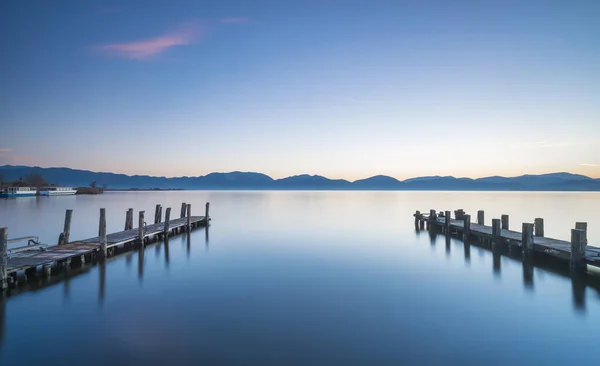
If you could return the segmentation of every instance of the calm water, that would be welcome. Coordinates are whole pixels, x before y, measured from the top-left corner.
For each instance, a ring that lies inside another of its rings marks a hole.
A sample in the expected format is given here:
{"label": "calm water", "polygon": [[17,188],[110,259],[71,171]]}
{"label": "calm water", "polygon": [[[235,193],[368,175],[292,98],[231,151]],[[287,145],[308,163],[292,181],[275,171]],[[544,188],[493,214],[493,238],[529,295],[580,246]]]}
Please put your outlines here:
{"label": "calm water", "polygon": [[104,264],[73,271],[66,280],[20,292],[0,303],[0,365],[28,365],[43,361],[46,366],[78,362],[88,365],[120,364],[169,365],[359,365],[437,364],[538,365],[597,363],[600,340],[600,287],[594,279],[570,278],[564,266],[536,258],[534,267],[510,256],[452,239],[448,244],[444,238],[414,231],[412,212],[462,208],[471,213],[485,208],[487,221],[509,213],[512,227],[544,216],[547,236],[568,239],[575,221],[589,222],[589,244],[600,245],[600,193],[400,192],[189,192],[114,193],[90,196],[0,199],[0,226],[9,226],[9,237],[39,235],[42,242],[55,243],[62,228],[65,208],[74,208],[71,239],[89,238],[97,233],[99,208],[106,207],[109,232],[123,230],[126,209],[146,210],[146,217],[153,217],[154,204],[172,207],[178,214],[181,201],[192,203],[192,214],[203,214],[205,201],[211,201],[211,228],[171,238],[168,244],[151,244],[141,253],[122,254]]}

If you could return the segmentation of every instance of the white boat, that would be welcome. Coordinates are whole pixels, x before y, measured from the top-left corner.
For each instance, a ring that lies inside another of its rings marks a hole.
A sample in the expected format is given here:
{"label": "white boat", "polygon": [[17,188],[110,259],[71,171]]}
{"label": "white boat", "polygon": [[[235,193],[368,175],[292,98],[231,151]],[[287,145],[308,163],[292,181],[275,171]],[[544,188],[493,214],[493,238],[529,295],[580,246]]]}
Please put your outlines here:
{"label": "white boat", "polygon": [[72,195],[76,194],[76,190],[75,190],[71,187],[43,187],[41,188],[40,189],[40,195],[43,196],[51,196],[68,195]]}
{"label": "white boat", "polygon": [[1,188],[0,189],[0,197],[18,197],[31,196],[35,196],[38,190],[34,187],[3,187]]}

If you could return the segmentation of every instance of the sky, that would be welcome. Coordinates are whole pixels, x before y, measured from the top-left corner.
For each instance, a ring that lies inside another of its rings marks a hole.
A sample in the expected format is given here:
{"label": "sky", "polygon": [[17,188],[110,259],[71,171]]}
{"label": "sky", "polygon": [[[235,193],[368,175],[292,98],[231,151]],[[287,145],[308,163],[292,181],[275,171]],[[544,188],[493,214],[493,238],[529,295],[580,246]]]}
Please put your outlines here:
{"label": "sky", "polygon": [[566,171],[600,178],[600,0],[539,1],[433,0],[371,0],[67,1],[0,1],[0,37],[3,52],[0,61],[0,165],[57,166],[98,171],[165,176],[197,176],[213,172],[258,171],[276,178],[305,173],[353,180],[381,174],[403,179],[431,174],[476,177],[495,175],[511,176]]}

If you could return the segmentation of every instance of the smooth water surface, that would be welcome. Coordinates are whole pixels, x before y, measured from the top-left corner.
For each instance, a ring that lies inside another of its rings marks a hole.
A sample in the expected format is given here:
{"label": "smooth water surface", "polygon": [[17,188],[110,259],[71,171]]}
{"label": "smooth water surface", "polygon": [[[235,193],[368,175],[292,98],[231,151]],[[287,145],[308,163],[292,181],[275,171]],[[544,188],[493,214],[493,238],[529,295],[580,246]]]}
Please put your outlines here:
{"label": "smooth water surface", "polygon": [[123,230],[126,209],[145,210],[147,221],[153,217],[155,204],[172,207],[176,217],[182,201],[192,204],[193,215],[204,215],[204,203],[210,200],[212,222],[208,230],[202,228],[147,247],[109,259],[105,264],[75,269],[53,284],[29,284],[0,303],[0,365],[60,365],[77,361],[87,365],[376,365],[564,365],[597,363],[600,340],[600,294],[594,278],[570,277],[562,264],[535,258],[534,267],[507,252],[498,253],[485,248],[414,231],[413,211],[465,209],[474,216],[477,209],[485,209],[487,223],[503,214],[509,214],[513,229],[538,217],[545,218],[545,235],[568,240],[575,221],[588,221],[590,245],[600,245],[600,193],[414,192],[238,192],[179,191],[175,192],[115,192],[97,196],[37,197],[0,200],[0,225],[9,227],[9,238],[37,234],[44,243],[55,244],[62,229],[65,209],[74,208],[71,240],[96,236],[100,207],[106,208],[109,232]]}

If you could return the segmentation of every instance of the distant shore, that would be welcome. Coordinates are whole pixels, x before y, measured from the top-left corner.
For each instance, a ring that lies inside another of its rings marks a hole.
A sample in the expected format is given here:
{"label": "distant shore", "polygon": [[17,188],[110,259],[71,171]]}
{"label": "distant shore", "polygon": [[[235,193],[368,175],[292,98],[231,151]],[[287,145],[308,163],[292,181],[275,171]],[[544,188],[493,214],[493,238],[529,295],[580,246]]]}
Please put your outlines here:
{"label": "distant shore", "polygon": [[106,189],[106,191],[112,191],[116,192],[121,191],[180,191],[184,189],[180,188],[128,188],[118,189],[114,188],[116,189]]}

